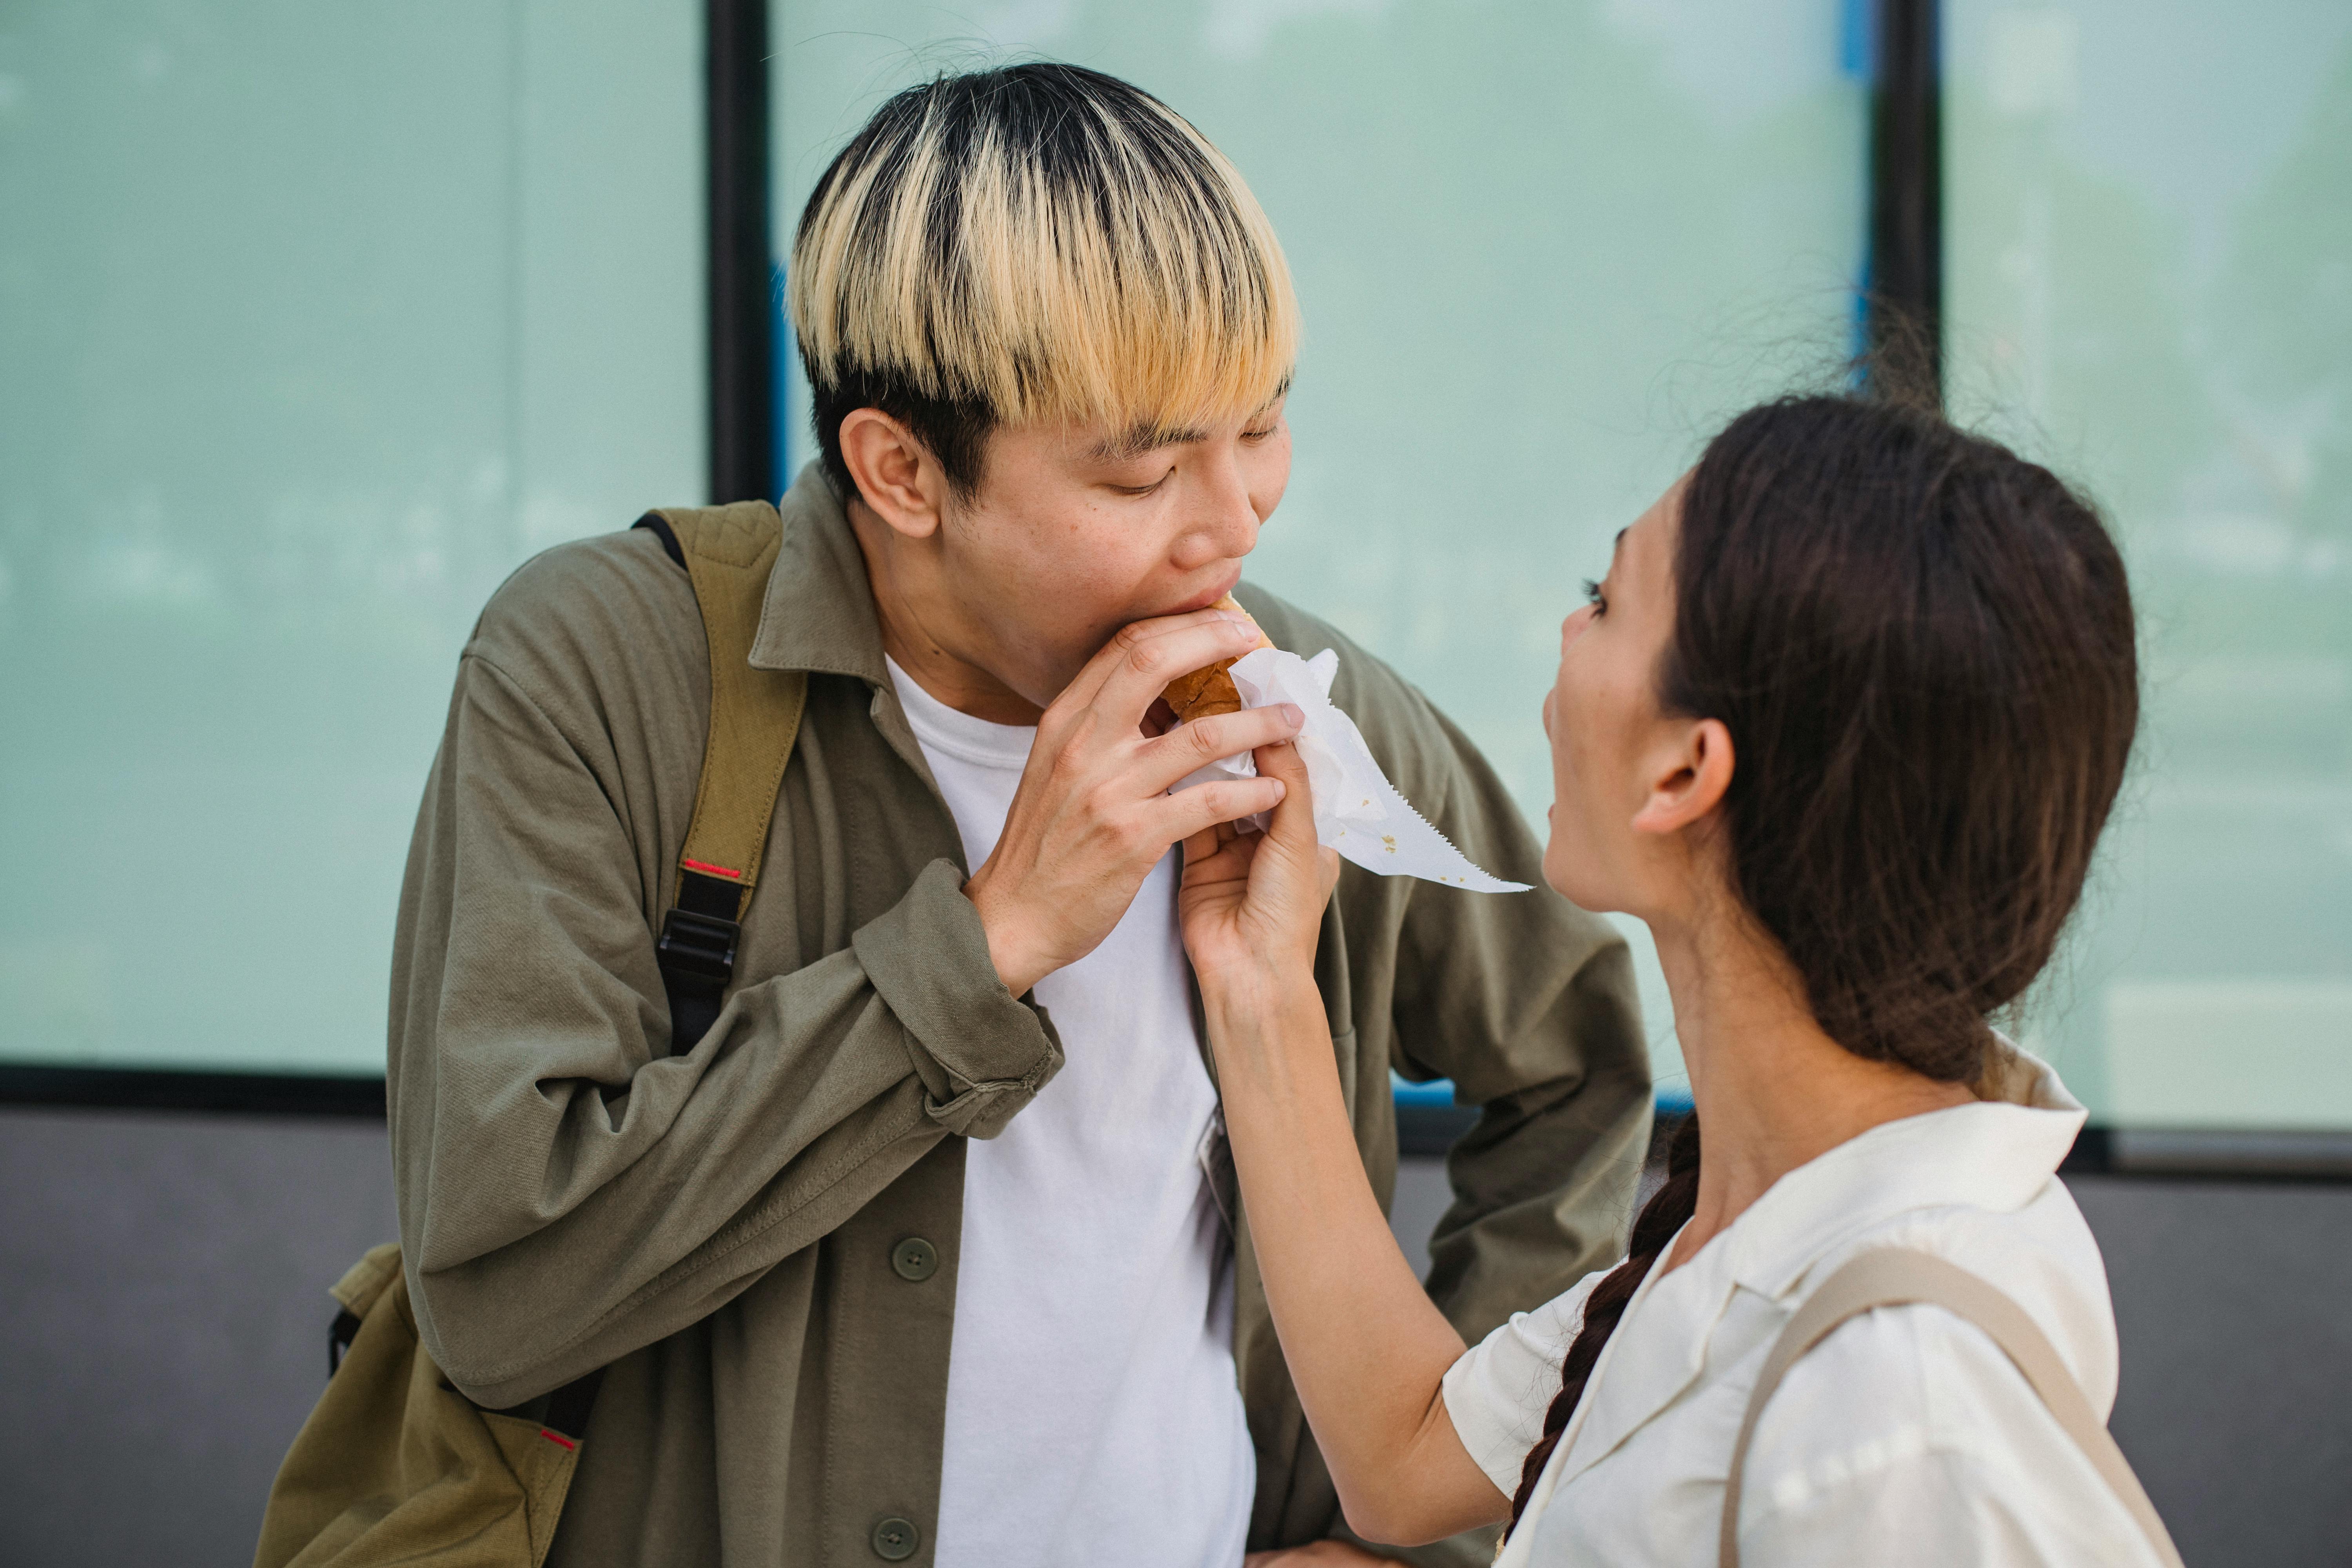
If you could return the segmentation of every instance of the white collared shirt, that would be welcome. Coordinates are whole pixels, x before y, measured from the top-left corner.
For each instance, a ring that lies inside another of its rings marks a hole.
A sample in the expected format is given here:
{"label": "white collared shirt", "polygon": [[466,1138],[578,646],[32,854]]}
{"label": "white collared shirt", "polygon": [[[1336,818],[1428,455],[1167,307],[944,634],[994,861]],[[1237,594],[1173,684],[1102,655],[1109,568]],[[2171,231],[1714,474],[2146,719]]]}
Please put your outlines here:
{"label": "white collared shirt", "polygon": [[[1575,1563],[1716,1564],[1725,1476],[1751,1389],[1773,1341],[1809,1290],[1860,1249],[1893,1245],[1925,1250],[1977,1274],[2016,1300],[2049,1338],[2103,1420],[2116,1395],[2118,1348],[2104,1267],[2094,1237],[2056,1172],[2085,1115],[2046,1065],[2019,1051],[2005,1064],[2000,1098],[1885,1123],[1790,1172],[1678,1270],[1650,1273],[1622,1316],[1497,1568]],[[1846,1323],[1795,1363],[1766,1407],[1750,1450],[1738,1527],[1743,1564],[2143,1564],[2157,1561],[2131,1518],[2003,1352],[1984,1333],[1939,1307],[1921,1304],[1876,1310]],[[1598,1272],[1543,1308],[1516,1316],[1461,1358],[1443,1380],[1447,1410],[1467,1450],[1506,1496],[1515,1492]]]}

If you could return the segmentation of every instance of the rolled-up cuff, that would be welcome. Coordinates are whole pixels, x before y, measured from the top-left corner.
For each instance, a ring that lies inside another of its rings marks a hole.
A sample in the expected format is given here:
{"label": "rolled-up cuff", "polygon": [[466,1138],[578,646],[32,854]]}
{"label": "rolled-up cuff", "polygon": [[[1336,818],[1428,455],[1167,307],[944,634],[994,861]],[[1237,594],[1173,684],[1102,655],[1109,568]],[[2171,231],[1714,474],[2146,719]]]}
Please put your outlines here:
{"label": "rolled-up cuff", "polygon": [[944,858],[928,865],[896,906],[853,934],[852,947],[874,988],[903,1026],[911,1061],[927,1089],[927,1114],[952,1133],[992,1138],[1059,1068],[1065,1057],[1053,1022],[1043,1008],[1010,994],[994,968],[979,913],[962,892],[962,873]]}

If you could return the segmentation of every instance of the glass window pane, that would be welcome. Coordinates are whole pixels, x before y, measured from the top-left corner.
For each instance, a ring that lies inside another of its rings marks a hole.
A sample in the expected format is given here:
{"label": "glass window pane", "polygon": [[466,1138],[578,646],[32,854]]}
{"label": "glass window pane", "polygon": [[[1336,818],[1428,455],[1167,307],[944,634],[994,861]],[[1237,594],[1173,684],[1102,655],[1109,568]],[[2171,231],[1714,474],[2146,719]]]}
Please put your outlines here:
{"label": "glass window pane", "polygon": [[[1094,0],[973,9],[894,0],[782,0],[772,9],[780,112],[778,230],[785,237],[827,161],[884,96],[929,73],[1039,53],[1124,75],[1170,101],[1232,156],[1270,213],[1297,277],[1307,341],[1290,408],[1296,451],[1293,482],[1249,567],[1253,579],[1325,616],[1420,684],[1476,739],[1538,824],[1551,792],[1538,710],[1580,579],[1605,571],[1610,542],[1685,466],[1719,416],[1794,374],[1817,376],[1849,353],[1865,199],[1865,95],[1853,7],[1830,0],[1549,0],[1135,4]],[[1665,1088],[1679,1080],[1663,985],[1645,959],[1645,995]]]}
{"label": "glass window pane", "polygon": [[0,18],[0,1060],[381,1072],[390,941],[404,849],[463,637],[490,589],[526,554],[572,535],[625,526],[646,505],[700,499],[704,458],[699,23],[689,4],[311,5],[288,0],[31,0]]}
{"label": "glass window pane", "polygon": [[2069,961],[2042,997],[2032,1027],[2097,1118],[2128,1126],[2315,1128],[2352,1126],[2352,10],[2332,0],[2252,0],[2224,7],[2172,0],[2095,0],[2029,7],[1957,0],[1947,8],[1948,290],[1955,401],[2093,490],[2123,539],[2139,596],[2147,700],[2142,752]]}

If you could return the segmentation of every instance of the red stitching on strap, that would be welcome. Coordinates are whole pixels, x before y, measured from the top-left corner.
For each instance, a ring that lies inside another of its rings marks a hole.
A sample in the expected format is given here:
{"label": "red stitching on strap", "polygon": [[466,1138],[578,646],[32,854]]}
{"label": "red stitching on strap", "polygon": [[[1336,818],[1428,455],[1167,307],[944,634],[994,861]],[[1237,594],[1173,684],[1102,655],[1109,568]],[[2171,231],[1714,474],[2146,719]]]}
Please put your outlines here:
{"label": "red stitching on strap", "polygon": [[542,1427],[541,1436],[562,1447],[568,1450],[576,1450],[576,1443],[550,1428]]}
{"label": "red stitching on strap", "polygon": [[696,860],[681,856],[681,865],[686,868],[734,880],[740,880],[743,875],[741,871]]}

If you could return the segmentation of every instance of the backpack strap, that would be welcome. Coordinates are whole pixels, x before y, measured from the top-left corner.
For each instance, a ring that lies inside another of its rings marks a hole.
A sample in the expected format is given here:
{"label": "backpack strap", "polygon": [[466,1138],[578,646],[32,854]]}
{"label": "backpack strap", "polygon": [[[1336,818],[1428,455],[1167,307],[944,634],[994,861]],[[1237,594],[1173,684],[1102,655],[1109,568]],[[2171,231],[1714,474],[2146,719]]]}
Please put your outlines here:
{"label": "backpack strap", "polygon": [[2183,1568],[2177,1549],[2124,1456],[2051,1342],[2022,1308],[1983,1279],[1931,1254],[1909,1248],[1878,1248],[1863,1252],[1834,1271],[1800,1307],[1775,1342],[1751,1394],[1727,1478],[1720,1531],[1720,1568],[1738,1568],[1738,1524],[1747,1453],[1763,1408],[1790,1366],[1842,1323],[1879,1307],[1921,1303],[1940,1306],[1986,1333],[2011,1359],[2063,1428],[2130,1512],[2161,1564]]}
{"label": "backpack strap", "polygon": [[716,1020],[734,975],[741,919],[755,886],[781,783],[797,736],[806,698],[806,672],[758,669],[748,662],[782,538],[781,517],[765,500],[714,508],[648,511],[635,525],[654,531],[690,577],[706,631],[710,673],[710,715],[704,759],[672,901],[656,951],[672,1013],[671,1054],[690,1051]]}
{"label": "backpack strap", "polygon": [[[710,725],[674,899],[656,950],[671,1010],[671,1054],[691,1050],[716,1019],[734,973],[740,919],[753,890],[781,781],[797,737],[806,697],[805,672],[755,669],[748,661],[782,533],[779,514],[766,502],[648,512],[635,524],[656,533],[668,555],[688,574],[705,626],[710,668]],[[397,1243],[372,1249],[332,1289],[341,1310],[330,1331],[330,1378],[334,1376],[372,1307],[401,1273]],[[600,1367],[536,1400],[498,1413],[538,1421],[568,1449],[583,1439],[605,1370]]]}

